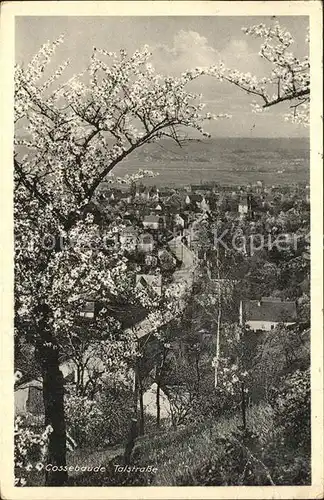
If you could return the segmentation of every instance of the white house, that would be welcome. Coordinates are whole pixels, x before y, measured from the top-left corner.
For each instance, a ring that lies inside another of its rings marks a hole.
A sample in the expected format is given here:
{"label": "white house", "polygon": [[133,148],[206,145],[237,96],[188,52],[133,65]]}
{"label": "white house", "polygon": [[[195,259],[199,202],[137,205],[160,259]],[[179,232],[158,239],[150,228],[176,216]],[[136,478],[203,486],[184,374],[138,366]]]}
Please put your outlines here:
{"label": "white house", "polygon": [[[157,384],[153,383],[149,389],[143,394],[143,403],[145,412],[151,416],[156,417],[157,413],[156,396],[157,398]],[[160,419],[170,419],[171,413],[170,403],[168,398],[162,389],[160,389],[160,395],[159,399],[160,403]]]}
{"label": "white house", "polygon": [[160,196],[159,191],[159,189],[157,188],[155,193],[152,195],[152,199],[156,200],[154,201],[159,201]]}
{"label": "white house", "polygon": [[42,386],[42,382],[38,380],[32,380],[25,383],[16,388],[14,392],[14,402],[15,414],[23,414],[30,413],[34,415],[44,414],[44,408]]}
{"label": "white house", "polygon": [[183,218],[180,214],[176,214],[174,218],[174,220],[175,224],[182,227],[183,229],[185,225],[185,220]]}
{"label": "white house", "polygon": [[269,331],[275,328],[278,324],[291,325],[295,324],[297,320],[297,316],[296,303],[293,301],[282,301],[281,299],[272,297],[262,297],[262,300],[248,300],[240,302],[240,324],[248,326],[252,331]]}
{"label": "white house", "polygon": [[246,200],[241,200],[238,205],[238,211],[240,215],[246,215],[248,212],[248,204]]}
{"label": "white house", "polygon": [[204,212],[208,212],[210,209],[209,205],[204,196],[203,197],[199,205],[201,210]]}
{"label": "white house", "polygon": [[156,215],[148,215],[144,217],[143,224],[144,228],[149,229],[158,229],[160,224],[160,217]]}

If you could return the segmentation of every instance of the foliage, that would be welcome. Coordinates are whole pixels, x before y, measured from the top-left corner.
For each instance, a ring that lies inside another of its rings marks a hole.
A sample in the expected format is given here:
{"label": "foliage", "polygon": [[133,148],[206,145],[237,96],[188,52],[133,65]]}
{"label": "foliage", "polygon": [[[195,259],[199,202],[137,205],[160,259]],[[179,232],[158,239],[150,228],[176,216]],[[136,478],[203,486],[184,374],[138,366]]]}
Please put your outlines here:
{"label": "foliage", "polygon": [[67,427],[69,435],[76,441],[78,448],[90,447],[92,449],[110,446],[124,442],[129,430],[130,421],[133,414],[133,393],[120,383],[115,387],[103,383],[95,400],[88,397],[72,394],[65,395],[65,410]]}
{"label": "foliage", "polygon": [[98,402],[94,400],[89,400],[86,396],[66,395],[65,400],[65,411],[67,428],[70,435],[76,442],[78,446],[82,447],[90,444],[97,447],[102,441],[102,436],[99,431],[99,428],[103,423],[105,419],[105,415],[99,407]]}
{"label": "foliage", "polygon": [[194,476],[196,484],[200,484],[217,486],[224,485],[228,486],[235,485],[266,485],[273,484],[272,479],[266,467],[263,463],[256,455],[260,455],[261,447],[257,435],[250,431],[239,428],[225,438],[220,438],[218,441],[219,446],[223,448],[221,457],[216,461],[212,459],[203,467],[201,471],[196,471]]}
{"label": "foliage", "polygon": [[282,445],[289,447],[301,447],[309,452],[311,429],[311,413],[310,398],[311,394],[310,381],[310,369],[304,371],[298,370],[295,371],[287,377],[283,379],[277,389],[273,391],[272,398],[272,405],[275,410],[275,423],[282,431]]}
{"label": "foliage", "polygon": [[134,408],[133,401],[133,392],[125,387],[121,384],[114,388],[107,387],[102,390],[99,401],[99,407],[104,417],[97,431],[100,438],[100,442],[105,446],[110,446],[119,443],[124,443],[129,431],[130,422],[133,415]]}
{"label": "foliage", "polygon": [[308,368],[310,363],[309,344],[309,331],[300,330],[298,327],[288,328],[283,325],[278,325],[275,329],[270,332],[265,332],[260,339],[255,356],[253,360],[253,386],[257,389],[257,393],[261,393],[266,400],[270,401],[272,392],[276,393],[277,389],[282,387],[282,381],[286,376],[290,377],[299,369],[304,370]]}
{"label": "foliage", "polygon": [[44,426],[40,425],[36,426],[31,426],[28,421],[28,416],[16,416],[14,424],[14,453],[15,475],[15,486],[29,486],[33,485],[33,480],[36,473],[42,471],[47,452],[48,438],[52,430],[51,426],[47,426],[44,430]]}

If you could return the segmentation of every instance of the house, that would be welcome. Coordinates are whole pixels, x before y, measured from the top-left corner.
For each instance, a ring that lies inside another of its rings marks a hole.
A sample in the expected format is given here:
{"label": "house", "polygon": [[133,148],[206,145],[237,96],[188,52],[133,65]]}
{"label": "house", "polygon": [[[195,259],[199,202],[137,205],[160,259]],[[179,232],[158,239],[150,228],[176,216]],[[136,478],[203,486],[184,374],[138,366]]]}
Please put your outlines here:
{"label": "house", "polygon": [[[82,382],[86,383],[92,378],[94,374],[104,373],[106,368],[104,363],[101,358],[94,354],[92,347],[91,346],[85,350],[82,357],[83,359],[84,369],[82,375]],[[78,377],[78,372],[76,363],[71,359],[67,359],[60,364],[60,370],[63,374],[65,385],[70,384],[68,385],[72,386],[77,383]]]}
{"label": "house", "polygon": [[264,182],[259,180],[260,181],[257,181],[255,186],[255,190],[257,194],[261,194],[264,190]]}
{"label": "house", "polygon": [[[155,382],[143,393],[143,404],[145,412],[151,416],[156,418],[157,412],[157,385]],[[160,419],[170,419],[171,411],[170,403],[168,397],[161,388],[160,391],[159,401],[160,407]]]}
{"label": "house", "polygon": [[91,300],[87,300],[84,304],[79,314],[80,316],[81,317],[91,319],[93,319],[95,315],[95,301]]}
{"label": "house", "polygon": [[238,203],[238,213],[239,213],[241,217],[243,217],[248,214],[251,216],[253,215],[253,200],[252,195],[249,193],[245,195],[241,195],[241,196]]}
{"label": "house", "polygon": [[153,255],[148,254],[146,255],[145,256],[145,263],[147,266],[151,266],[153,267],[157,266],[158,261],[157,257]]}
{"label": "house", "polygon": [[148,233],[144,233],[139,236],[139,241],[137,245],[137,249],[142,252],[149,253],[153,251],[155,245],[154,240],[152,235]]}
{"label": "house", "polygon": [[137,276],[136,274],[136,288],[143,289],[149,289],[153,290],[156,294],[160,296],[162,292],[162,279],[161,275],[142,274],[138,274]]}
{"label": "house", "polygon": [[122,231],[120,235],[119,240],[122,246],[126,246],[130,249],[135,249],[137,244],[137,233],[136,229],[130,226],[126,228]]}
{"label": "house", "polygon": [[196,257],[192,250],[187,246],[187,242],[185,237],[180,237],[178,236],[169,241],[168,245],[171,252],[175,257],[178,261],[182,263],[182,269],[191,269],[196,261]]}
{"label": "house", "polygon": [[158,188],[151,188],[150,193],[150,199],[154,200],[152,201],[156,201],[158,202],[160,198],[160,193]]}
{"label": "house", "polygon": [[283,301],[279,298],[269,297],[262,297],[261,300],[249,300],[240,302],[240,324],[248,326],[252,331],[269,331],[275,328],[278,324],[291,325],[295,324],[297,320],[297,316],[296,303],[293,301]]}
{"label": "house", "polygon": [[203,196],[200,194],[193,193],[191,194],[186,196],[184,201],[186,210],[192,210],[197,211],[197,209],[200,209],[200,205],[203,199]]}
{"label": "house", "polygon": [[44,408],[42,386],[42,382],[39,380],[32,380],[18,386],[14,392],[14,406],[16,414],[23,414],[30,413],[34,415],[44,414]]}
{"label": "house", "polygon": [[145,192],[145,196],[147,200],[150,200],[151,196],[150,190],[147,189]]}
{"label": "house", "polygon": [[165,205],[170,212],[170,208],[174,210],[173,214],[174,213],[178,212],[182,208],[184,200],[184,197],[180,194],[178,192],[174,192],[169,197],[165,199]]}
{"label": "house", "polygon": [[133,195],[129,194],[128,195],[121,198],[120,201],[123,201],[124,203],[131,204],[132,202],[132,196]]}
{"label": "house", "polygon": [[194,239],[194,235],[192,229],[190,228],[185,228],[183,231],[183,235],[182,242],[191,249],[192,247],[192,243]]}
{"label": "house", "polygon": [[176,258],[166,249],[164,248],[158,251],[158,256],[160,268],[163,270],[172,270],[176,266],[177,262]]}
{"label": "house", "polygon": [[212,188],[212,186],[207,184],[199,184],[197,185],[191,185],[191,192],[192,192],[203,195],[207,193],[205,192],[210,192]]}
{"label": "house", "polygon": [[157,230],[158,229],[159,229],[161,222],[160,217],[156,215],[148,215],[144,217],[143,224],[144,228],[148,229],[148,228]]}
{"label": "house", "polygon": [[239,202],[238,207],[238,211],[241,216],[246,215],[248,212],[248,205],[246,201],[244,200],[243,200]]}
{"label": "house", "polygon": [[176,214],[174,218],[174,222],[176,226],[180,226],[182,228],[186,227],[185,226],[185,219],[180,214]]}
{"label": "house", "polygon": [[204,212],[206,212],[210,211],[209,203],[206,200],[205,196],[204,195],[199,205],[200,209]]}

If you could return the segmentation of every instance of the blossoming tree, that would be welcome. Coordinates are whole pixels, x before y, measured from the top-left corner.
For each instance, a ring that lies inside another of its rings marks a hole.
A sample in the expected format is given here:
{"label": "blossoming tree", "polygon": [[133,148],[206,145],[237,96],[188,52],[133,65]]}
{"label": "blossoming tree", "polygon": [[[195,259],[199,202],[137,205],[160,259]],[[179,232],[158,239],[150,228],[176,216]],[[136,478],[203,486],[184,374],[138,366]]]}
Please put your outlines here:
{"label": "blossoming tree", "polygon": [[[150,53],[147,47],[129,56],[124,50],[117,54],[94,49],[87,71],[59,85],[59,80],[68,62],[62,65],[46,79],[53,55],[62,38],[52,43],[46,43],[26,67],[15,66],[15,144],[14,165],[15,187],[15,335],[24,337],[34,344],[42,370],[45,423],[53,429],[49,439],[49,463],[64,468],[66,461],[66,438],[63,397],[63,378],[60,369],[60,357],[63,346],[80,333],[80,308],[87,297],[100,297],[102,303],[109,303],[120,298],[135,302],[144,298],[134,296],[127,264],[123,251],[102,244],[102,236],[91,214],[85,215],[86,208],[94,200],[98,186],[111,175],[113,168],[143,144],[166,137],[180,143],[182,130],[187,127],[203,133],[202,123],[206,115],[201,114],[200,97],[186,91],[186,84],[202,75],[200,71],[186,73],[177,78],[163,77],[156,74],[149,62]],[[103,306],[86,328],[94,335],[102,335],[116,345],[116,356],[120,355],[120,328],[116,328],[110,309]],[[64,485],[68,477],[64,469],[47,473],[47,485]],[[122,355],[126,355],[130,340],[126,336]]]}
{"label": "blossoming tree", "polygon": [[[269,63],[270,71],[267,76],[259,78],[249,73],[244,73],[227,68],[222,64],[209,69],[208,73],[232,84],[251,95],[257,97],[259,101],[252,101],[253,112],[261,112],[278,104],[288,102],[292,112],[286,114],[285,119],[308,126],[309,120],[310,86],[310,63],[308,54],[300,58],[295,56],[291,49],[294,39],[290,32],[281,26],[278,21],[271,26],[267,26],[263,23],[242,29],[246,34],[262,40],[259,53],[262,59]],[[306,47],[309,42],[309,30],[305,39]]]}

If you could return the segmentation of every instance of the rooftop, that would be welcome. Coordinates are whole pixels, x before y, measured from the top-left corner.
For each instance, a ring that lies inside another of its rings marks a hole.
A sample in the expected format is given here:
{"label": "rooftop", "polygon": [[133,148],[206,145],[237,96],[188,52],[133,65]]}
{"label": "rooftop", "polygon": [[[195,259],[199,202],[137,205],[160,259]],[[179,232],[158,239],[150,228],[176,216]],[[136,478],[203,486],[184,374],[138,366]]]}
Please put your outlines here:
{"label": "rooftop", "polygon": [[265,297],[260,300],[252,300],[244,301],[243,305],[245,318],[246,321],[264,321],[287,322],[295,322],[297,318],[296,303],[292,301],[282,301],[276,298]]}
{"label": "rooftop", "polygon": [[160,217],[156,215],[148,215],[144,217],[143,221],[146,222],[158,222],[160,221]]}

